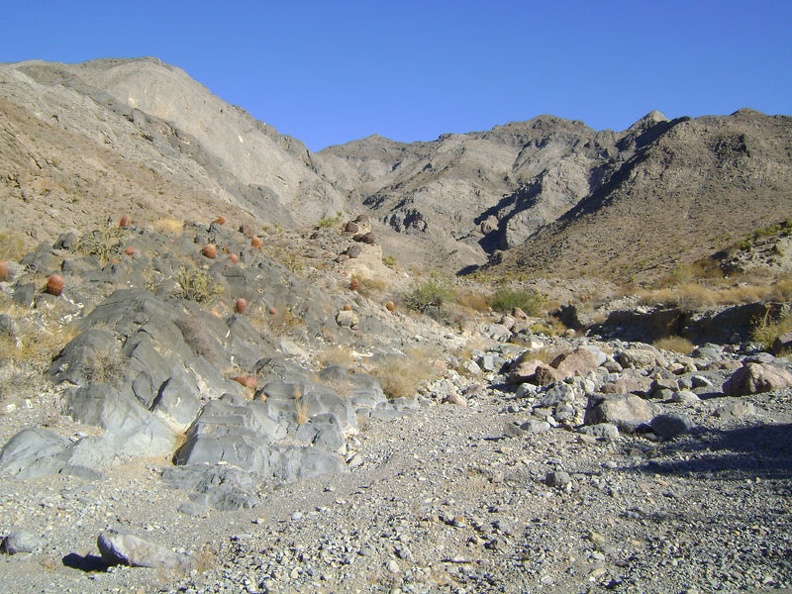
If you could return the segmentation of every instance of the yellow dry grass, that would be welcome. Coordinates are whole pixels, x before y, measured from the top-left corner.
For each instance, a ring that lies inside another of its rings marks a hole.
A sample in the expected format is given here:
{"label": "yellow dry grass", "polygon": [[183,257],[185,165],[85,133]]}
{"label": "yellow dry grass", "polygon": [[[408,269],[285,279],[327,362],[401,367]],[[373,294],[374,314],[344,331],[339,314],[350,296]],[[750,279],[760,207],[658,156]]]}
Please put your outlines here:
{"label": "yellow dry grass", "polygon": [[411,398],[416,395],[420,385],[432,379],[437,375],[437,371],[432,364],[432,359],[429,352],[425,349],[413,349],[402,355],[393,355],[385,358],[368,372],[379,381],[385,395],[389,398]]}

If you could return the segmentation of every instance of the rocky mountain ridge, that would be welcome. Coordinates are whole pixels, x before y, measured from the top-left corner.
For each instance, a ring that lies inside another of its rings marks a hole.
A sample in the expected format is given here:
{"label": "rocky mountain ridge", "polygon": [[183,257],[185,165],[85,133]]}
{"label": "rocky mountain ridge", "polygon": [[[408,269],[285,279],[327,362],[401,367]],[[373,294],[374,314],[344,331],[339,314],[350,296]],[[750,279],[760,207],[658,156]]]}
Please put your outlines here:
{"label": "rocky mountain ridge", "polygon": [[[727,249],[759,228],[785,221],[790,210],[792,127],[789,118],[742,110],[730,116],[669,120],[655,110],[623,132],[595,131],[580,122],[545,116],[466,134],[445,134],[434,141],[403,144],[376,136],[311,153],[301,144],[221,100],[177,68],[150,59],[102,60],[70,65],[34,61],[0,66],[0,98],[3,108],[2,192],[9,210],[27,234],[52,240],[61,232],[56,223],[67,219],[95,224],[99,215],[114,219],[120,211],[137,216],[189,218],[191,212],[206,216],[228,205],[257,225],[296,229],[337,215],[371,214],[386,254],[403,257],[405,267],[466,271],[506,258],[509,273],[574,277],[583,274],[623,281],[653,279],[679,263],[688,263]],[[89,210],[78,205],[82,196],[100,199]]]}

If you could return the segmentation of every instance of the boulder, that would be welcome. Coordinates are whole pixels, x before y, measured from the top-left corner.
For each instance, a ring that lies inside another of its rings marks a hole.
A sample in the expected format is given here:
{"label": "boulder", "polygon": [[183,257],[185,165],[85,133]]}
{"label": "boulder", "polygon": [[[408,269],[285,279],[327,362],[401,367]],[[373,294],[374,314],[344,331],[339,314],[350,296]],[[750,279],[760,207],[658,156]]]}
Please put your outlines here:
{"label": "boulder", "polygon": [[96,541],[103,560],[109,565],[126,565],[134,567],[142,567],[172,569],[185,569],[191,566],[191,558],[185,555],[178,554],[166,548],[131,534],[109,530],[101,533]]}
{"label": "boulder", "polygon": [[34,553],[41,549],[44,543],[42,539],[31,533],[26,531],[15,531],[4,537],[0,543],[0,551],[10,555],[21,553]]}
{"label": "boulder", "polygon": [[621,430],[627,432],[633,432],[641,425],[650,423],[653,418],[659,411],[659,407],[633,394],[597,394],[589,396],[584,418],[584,424],[593,425],[601,423],[610,423],[617,426]]}
{"label": "boulder", "polygon": [[676,413],[670,414],[661,414],[654,417],[650,422],[650,426],[655,433],[664,439],[669,440],[683,434],[688,433],[694,428],[694,424],[690,418],[685,415]]}
{"label": "boulder", "polygon": [[722,386],[723,393],[729,396],[739,396],[776,391],[792,386],[792,373],[784,369],[771,364],[747,361],[742,366],[736,370]]}
{"label": "boulder", "polygon": [[568,353],[564,353],[556,357],[550,365],[556,369],[562,378],[567,378],[577,376],[583,376],[591,372],[596,371],[600,364],[597,354],[592,350],[584,348],[579,348]]}

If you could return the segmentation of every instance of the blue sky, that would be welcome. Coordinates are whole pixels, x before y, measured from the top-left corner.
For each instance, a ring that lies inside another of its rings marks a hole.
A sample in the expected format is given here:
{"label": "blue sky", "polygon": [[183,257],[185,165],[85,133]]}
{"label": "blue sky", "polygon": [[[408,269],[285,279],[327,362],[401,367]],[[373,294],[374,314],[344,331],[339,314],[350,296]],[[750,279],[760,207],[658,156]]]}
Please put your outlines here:
{"label": "blue sky", "polygon": [[581,120],[593,128],[621,130],[655,108],[671,117],[727,114],[746,106],[771,114],[792,114],[792,0],[715,1],[581,0],[554,1],[344,0],[217,1],[191,0],[86,1],[0,0],[3,33],[0,37],[0,62],[40,59],[73,63],[97,58],[154,56],[181,68],[216,95],[307,144],[312,151],[376,133],[400,141],[432,140],[444,133],[477,131],[543,114]]}

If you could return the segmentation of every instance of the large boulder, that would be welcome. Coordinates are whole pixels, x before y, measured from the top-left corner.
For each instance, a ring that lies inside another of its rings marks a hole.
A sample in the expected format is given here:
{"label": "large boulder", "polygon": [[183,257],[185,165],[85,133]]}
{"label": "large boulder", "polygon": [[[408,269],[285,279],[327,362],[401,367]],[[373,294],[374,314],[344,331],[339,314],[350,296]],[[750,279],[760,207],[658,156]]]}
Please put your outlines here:
{"label": "large boulder", "polygon": [[584,423],[588,425],[603,423],[611,423],[626,432],[633,432],[641,425],[648,425],[660,410],[658,406],[649,402],[634,394],[593,394],[589,396],[584,418]]}
{"label": "large boulder", "polygon": [[775,391],[792,386],[792,373],[775,365],[746,360],[741,368],[737,369],[722,386],[722,391],[729,396],[740,396],[759,393]]}

